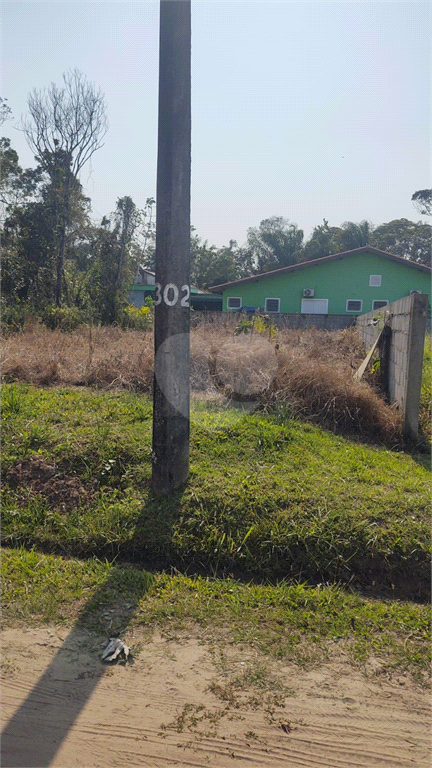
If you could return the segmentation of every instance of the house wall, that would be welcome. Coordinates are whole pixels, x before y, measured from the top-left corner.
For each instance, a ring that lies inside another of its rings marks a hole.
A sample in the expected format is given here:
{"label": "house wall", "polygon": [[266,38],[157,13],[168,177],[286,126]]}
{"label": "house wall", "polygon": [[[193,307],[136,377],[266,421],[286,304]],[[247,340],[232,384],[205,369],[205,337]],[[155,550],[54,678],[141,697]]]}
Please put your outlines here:
{"label": "house wall", "polygon": [[138,309],[144,306],[146,297],[149,296],[153,298],[154,292],[154,286],[141,285],[135,284],[134,286],[130,287],[128,295],[128,302]]}
{"label": "house wall", "polygon": [[136,274],[135,279],[135,285],[155,285],[155,274],[149,271],[139,267]]}
{"label": "house wall", "polygon": [[[263,309],[265,298],[280,298],[280,313],[300,313],[304,289],[309,288],[315,291],[314,298],[328,299],[328,314],[338,314],[356,316],[372,310],[372,300],[385,300],[392,302],[408,294],[412,290],[417,290],[430,295],[430,274],[417,269],[408,263],[399,263],[372,253],[361,253],[288,272],[271,275],[225,289],[223,296],[223,310],[227,312],[227,297],[241,296],[243,305]],[[358,312],[347,312],[346,303],[348,299],[362,299],[362,309]],[[382,276],[381,287],[369,287],[369,278],[370,274]]]}

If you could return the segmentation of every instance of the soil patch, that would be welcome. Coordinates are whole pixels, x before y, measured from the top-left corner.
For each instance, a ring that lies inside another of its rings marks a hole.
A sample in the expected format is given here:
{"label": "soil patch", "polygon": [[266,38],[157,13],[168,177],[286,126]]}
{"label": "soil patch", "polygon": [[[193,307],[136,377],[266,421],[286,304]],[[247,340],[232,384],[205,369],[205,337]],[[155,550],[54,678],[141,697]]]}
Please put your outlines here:
{"label": "soil patch", "polygon": [[151,639],[139,629],[132,630],[123,638],[134,650],[134,663],[105,665],[99,660],[106,638],[81,629],[70,630],[54,626],[38,628],[10,628],[3,631],[3,768],[15,766],[49,766],[65,768],[167,766],[224,768],[247,765],[291,768],[329,766],[336,768],[421,767],[430,765],[430,695],[401,674],[392,679],[383,676],[379,659],[370,661],[365,673],[353,669],[342,651],[339,658],[317,669],[305,671],[292,664],[270,662],[253,649],[214,645],[202,634],[166,639],[155,633]]}
{"label": "soil patch", "polygon": [[47,461],[44,457],[36,455],[24,460],[19,460],[7,469],[4,474],[5,484],[18,490],[16,498],[18,506],[27,506],[30,496],[39,495],[43,498],[45,503],[59,511],[66,512],[72,509],[76,509],[77,505],[91,502],[97,492],[97,480],[89,487],[85,487],[79,477],[59,471],[56,465]]}

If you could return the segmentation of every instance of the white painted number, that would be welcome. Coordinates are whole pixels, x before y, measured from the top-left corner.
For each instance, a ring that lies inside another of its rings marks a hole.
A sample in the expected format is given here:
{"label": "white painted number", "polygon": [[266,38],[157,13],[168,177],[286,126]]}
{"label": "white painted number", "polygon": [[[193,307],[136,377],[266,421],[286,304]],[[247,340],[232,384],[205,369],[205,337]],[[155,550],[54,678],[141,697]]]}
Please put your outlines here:
{"label": "white painted number", "polygon": [[190,306],[189,301],[190,293],[190,289],[188,285],[183,285],[181,289],[182,293],[184,290],[185,294],[181,300],[181,307],[188,307]]}
{"label": "white painted number", "polygon": [[[174,306],[177,304],[179,297],[179,289],[175,284],[169,283],[164,287],[163,291],[160,283],[155,283],[155,306],[159,305],[162,301],[162,297],[165,304],[170,307]],[[188,285],[182,285],[181,290],[184,294],[181,299],[180,306],[183,307],[189,307],[190,289]]]}
{"label": "white painted number", "polygon": [[[163,297],[164,301],[167,306],[173,306],[177,303],[179,295],[178,289],[176,285],[172,283],[168,283],[165,287],[163,293]],[[172,293],[171,298],[169,295],[171,291]]]}
{"label": "white painted number", "polygon": [[161,289],[161,284],[159,283],[155,283],[155,306],[159,305],[160,304],[162,300]]}

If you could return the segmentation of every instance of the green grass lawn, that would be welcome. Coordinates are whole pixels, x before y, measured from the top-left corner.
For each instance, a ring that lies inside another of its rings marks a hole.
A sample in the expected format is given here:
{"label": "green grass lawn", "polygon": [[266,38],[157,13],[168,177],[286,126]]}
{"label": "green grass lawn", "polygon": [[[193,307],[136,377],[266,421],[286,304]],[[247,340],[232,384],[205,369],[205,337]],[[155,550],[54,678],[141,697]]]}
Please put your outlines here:
{"label": "green grass lawn", "polygon": [[183,573],[273,580],[294,579],[303,583],[338,582],[376,594],[398,595],[414,599],[426,597],[429,581],[429,477],[425,459],[349,440],[290,418],[288,408],[275,414],[250,413],[203,402],[196,404],[191,417],[191,476],[184,488],[166,499],[155,498],[150,489],[151,463],[151,403],[147,397],[125,392],[99,392],[86,389],[47,389],[15,384],[3,386],[3,543],[9,547],[34,546],[43,551],[81,558],[95,557],[139,562],[148,569],[176,567]]}
{"label": "green grass lawn", "polygon": [[20,622],[74,623],[99,632],[120,635],[133,626],[150,633],[157,627],[167,636],[193,631],[217,648],[226,643],[240,643],[262,654],[308,667],[342,653],[366,672],[372,658],[382,674],[407,673],[420,683],[427,682],[430,651],[428,605],[412,601],[426,597],[429,573],[429,475],[424,455],[414,456],[338,437],[318,427],[291,419],[289,409],[280,408],[276,414],[250,413],[206,402],[194,404],[191,422],[191,475],[185,487],[169,498],[158,499],[151,493],[151,403],[147,397],[129,393],[8,385],[2,389],[3,447],[2,607],[4,624]]}
{"label": "green grass lawn", "polygon": [[377,600],[350,593],[337,586],[309,587],[303,584],[281,583],[277,585],[242,583],[237,580],[161,573],[151,574],[134,565],[119,565],[91,558],[83,561],[21,549],[4,550],[2,560],[3,624],[51,622],[67,626],[76,622],[87,630],[123,636],[129,628],[150,636],[156,628],[169,638],[194,634],[208,643],[223,660],[224,646],[234,643],[259,654],[259,659],[271,658],[292,662],[302,667],[312,667],[344,654],[353,665],[368,672],[368,662],[373,660],[375,673],[387,675],[406,673],[423,686],[428,684],[430,659],[429,606],[395,600]]}

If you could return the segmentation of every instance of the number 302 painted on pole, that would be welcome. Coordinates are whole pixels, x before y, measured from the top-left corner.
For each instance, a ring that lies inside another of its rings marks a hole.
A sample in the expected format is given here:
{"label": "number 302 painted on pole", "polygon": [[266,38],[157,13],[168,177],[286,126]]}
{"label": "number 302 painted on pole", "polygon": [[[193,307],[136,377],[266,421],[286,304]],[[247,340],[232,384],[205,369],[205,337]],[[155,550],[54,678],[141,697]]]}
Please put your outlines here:
{"label": "number 302 painted on pole", "polygon": [[[179,288],[173,283],[166,284],[163,290],[160,283],[155,283],[155,306],[161,304],[162,299],[167,306],[172,307],[177,304],[179,297]],[[180,306],[183,307],[189,307],[190,289],[188,285],[183,285],[180,290],[185,294],[181,297]]]}

